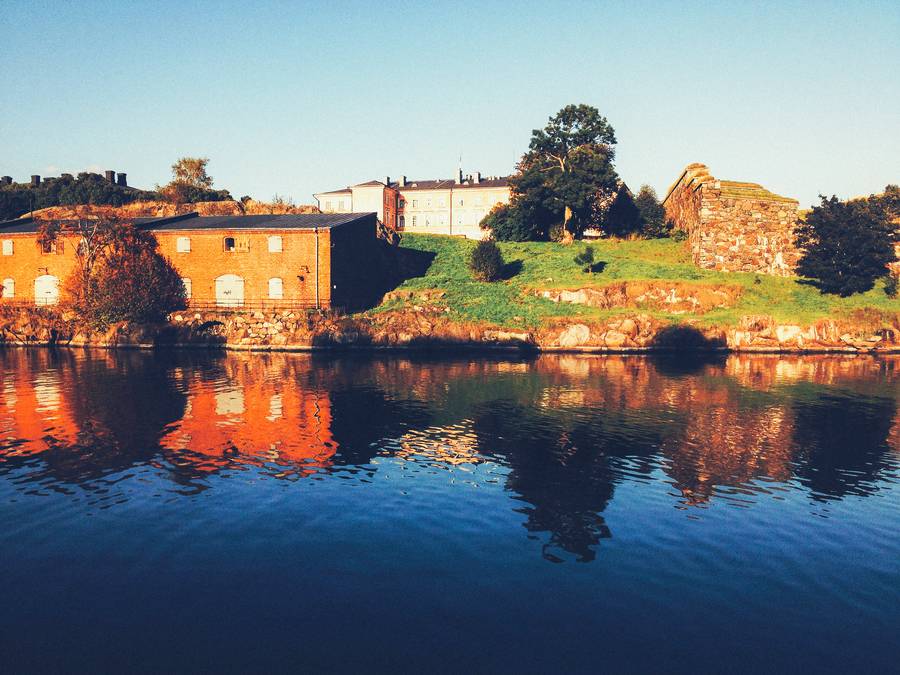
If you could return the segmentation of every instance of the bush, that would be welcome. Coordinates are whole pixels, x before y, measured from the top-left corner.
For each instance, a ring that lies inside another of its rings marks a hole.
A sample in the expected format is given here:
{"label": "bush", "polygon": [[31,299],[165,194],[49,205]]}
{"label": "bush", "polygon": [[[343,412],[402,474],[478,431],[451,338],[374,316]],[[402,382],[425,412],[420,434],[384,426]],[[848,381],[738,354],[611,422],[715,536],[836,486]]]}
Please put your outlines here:
{"label": "bush", "polygon": [[878,279],[885,275],[887,265],[896,260],[893,244],[896,235],[884,200],[875,197],[843,202],[834,197],[827,199],[823,195],[821,205],[814,207],[797,229],[797,244],[804,252],[798,264],[798,273],[811,279],[822,292],[845,296],[870,290]]}
{"label": "bush", "polygon": [[574,262],[581,267],[584,272],[592,272],[595,259],[593,246],[586,246],[585,249],[574,257]]}
{"label": "bush", "polygon": [[477,279],[481,281],[492,282],[500,279],[502,275],[504,264],[501,251],[496,243],[492,240],[483,240],[478,242],[470,254],[469,263],[469,268]]}
{"label": "bush", "polygon": [[480,222],[481,229],[490,231],[492,238],[499,241],[538,241],[547,239],[547,230],[536,224],[538,220],[537,216],[528,209],[517,204],[497,204]]}
{"label": "bush", "polygon": [[647,238],[661,238],[671,236],[672,224],[667,222],[664,208],[660,202],[654,189],[647,185],[642,185],[639,192],[634,201],[636,207],[640,214],[640,234]]}
{"label": "bush", "polygon": [[884,291],[887,296],[891,298],[897,298],[898,294],[898,285],[900,285],[900,276],[893,274],[889,274],[885,282]]}

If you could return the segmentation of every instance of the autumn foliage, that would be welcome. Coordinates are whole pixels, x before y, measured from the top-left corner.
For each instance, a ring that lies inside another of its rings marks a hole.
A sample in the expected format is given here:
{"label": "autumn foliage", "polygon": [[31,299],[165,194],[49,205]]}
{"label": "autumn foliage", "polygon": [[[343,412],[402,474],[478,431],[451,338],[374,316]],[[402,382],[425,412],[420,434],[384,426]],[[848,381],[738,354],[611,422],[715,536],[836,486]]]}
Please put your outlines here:
{"label": "autumn foliage", "polygon": [[164,321],[170,313],[186,307],[186,298],[183,283],[177,271],[158,249],[158,242],[152,233],[137,229],[132,222],[112,219],[49,223],[43,227],[40,237],[44,243],[62,237],[77,243],[76,254],[77,264],[72,274],[65,282],[64,305],[73,311],[82,323],[93,328],[103,329],[115,322],[148,323]]}

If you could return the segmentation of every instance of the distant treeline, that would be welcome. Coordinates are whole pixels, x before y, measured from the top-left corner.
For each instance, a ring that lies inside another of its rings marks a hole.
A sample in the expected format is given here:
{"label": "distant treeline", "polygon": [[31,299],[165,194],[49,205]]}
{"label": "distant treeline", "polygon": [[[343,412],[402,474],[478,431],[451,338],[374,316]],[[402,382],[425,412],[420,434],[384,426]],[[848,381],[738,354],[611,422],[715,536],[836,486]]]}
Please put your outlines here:
{"label": "distant treeline", "polygon": [[66,176],[42,181],[37,187],[27,183],[13,183],[9,185],[0,185],[0,220],[14,219],[32,211],[54,206],[91,205],[119,206],[136,201],[171,201],[179,203],[193,203],[203,201],[224,201],[232,198],[228,190],[216,190],[186,185],[177,185],[178,189],[165,188],[160,191],[148,191],[112,183],[98,173],[81,172],[76,177]]}

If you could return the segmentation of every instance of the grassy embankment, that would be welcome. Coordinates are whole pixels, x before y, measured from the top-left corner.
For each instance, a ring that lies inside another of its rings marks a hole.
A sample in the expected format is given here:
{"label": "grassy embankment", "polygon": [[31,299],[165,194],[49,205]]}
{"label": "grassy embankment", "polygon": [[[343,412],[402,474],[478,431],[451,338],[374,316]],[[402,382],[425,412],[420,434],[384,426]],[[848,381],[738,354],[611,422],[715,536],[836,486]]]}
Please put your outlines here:
{"label": "grassy embankment", "polygon": [[[596,288],[623,281],[669,280],[698,285],[726,285],[740,288],[740,297],[734,306],[709,310],[697,318],[704,324],[725,326],[737,323],[742,315],[766,313],[780,322],[806,324],[825,317],[845,317],[861,309],[888,315],[900,312],[900,300],[890,298],[883,292],[883,280],[867,293],[844,298],[822,294],[812,286],[798,281],[759,274],[729,273],[701,270],[692,264],[685,244],[668,239],[627,241],[604,240],[593,242],[598,271],[592,273],[584,272],[572,259],[586,244],[579,243],[569,246],[553,243],[501,243],[500,247],[511,274],[507,280],[486,284],[474,280],[467,267],[468,254],[474,245],[474,241],[437,235],[405,234],[401,248],[436,254],[424,276],[407,279],[398,289],[419,292],[442,290],[444,296],[423,302],[449,307],[451,318],[463,321],[485,322],[509,328],[535,327],[545,320],[557,317],[578,317],[587,322],[641,311],[672,322],[683,321],[688,315],[644,308],[624,308],[604,309],[554,302],[534,295],[535,290]],[[408,304],[423,304],[421,296],[410,300],[392,299],[373,309],[372,313],[398,309]]]}

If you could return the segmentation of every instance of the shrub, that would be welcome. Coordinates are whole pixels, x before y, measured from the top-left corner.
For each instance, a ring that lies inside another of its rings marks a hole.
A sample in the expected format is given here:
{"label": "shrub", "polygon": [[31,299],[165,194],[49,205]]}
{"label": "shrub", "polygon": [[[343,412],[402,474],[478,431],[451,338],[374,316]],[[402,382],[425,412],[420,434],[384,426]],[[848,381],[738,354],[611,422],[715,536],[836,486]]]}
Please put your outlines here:
{"label": "shrub", "polygon": [[798,264],[798,273],[807,277],[823,292],[844,296],[867,291],[874,287],[876,280],[884,276],[886,266],[896,260],[893,247],[895,232],[883,200],[872,198],[841,202],[835,196],[827,200],[823,195],[821,205],[814,207],[797,229],[797,243],[804,252]]}
{"label": "shrub", "polygon": [[891,298],[897,298],[898,294],[898,285],[900,285],[900,276],[891,273],[887,278],[884,287],[884,291],[887,296]]}
{"label": "shrub", "polygon": [[592,272],[595,259],[594,250],[592,246],[586,246],[584,250],[578,253],[574,258],[574,262],[581,267],[584,272]]}
{"label": "shrub", "polygon": [[547,229],[538,225],[539,219],[531,210],[518,204],[497,204],[480,222],[481,229],[490,231],[492,238],[499,241],[538,241],[547,239]]}
{"label": "shrub", "polygon": [[476,278],[481,281],[492,282],[501,278],[504,265],[502,254],[497,244],[492,240],[483,240],[478,242],[470,254],[469,263],[469,267]]}

